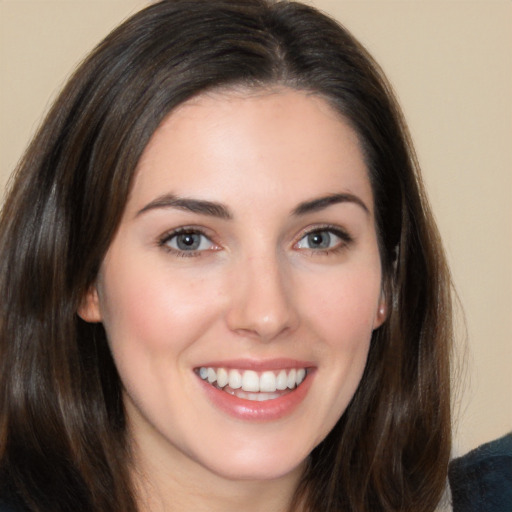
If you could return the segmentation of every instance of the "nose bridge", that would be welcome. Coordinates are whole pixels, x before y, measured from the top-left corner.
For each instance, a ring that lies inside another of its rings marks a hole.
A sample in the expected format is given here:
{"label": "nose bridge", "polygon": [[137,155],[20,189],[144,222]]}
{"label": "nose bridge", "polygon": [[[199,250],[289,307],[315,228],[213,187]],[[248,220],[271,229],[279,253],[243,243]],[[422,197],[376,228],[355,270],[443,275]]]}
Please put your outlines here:
{"label": "nose bridge", "polygon": [[232,285],[233,289],[231,306],[228,315],[228,323],[230,328],[238,333],[258,338],[262,341],[271,341],[286,331],[295,328],[298,319],[291,296],[291,286],[289,273],[286,265],[275,249],[267,247],[264,251],[253,252],[240,260],[232,277]]}

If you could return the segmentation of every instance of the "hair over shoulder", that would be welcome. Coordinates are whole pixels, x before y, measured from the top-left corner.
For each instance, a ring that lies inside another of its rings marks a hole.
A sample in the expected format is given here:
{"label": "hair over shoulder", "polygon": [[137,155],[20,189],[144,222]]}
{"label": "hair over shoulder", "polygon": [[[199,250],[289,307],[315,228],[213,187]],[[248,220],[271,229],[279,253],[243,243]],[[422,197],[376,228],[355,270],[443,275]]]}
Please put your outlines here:
{"label": "hair over shoulder", "polygon": [[307,510],[318,512],[434,511],[444,490],[451,444],[450,411],[451,283],[438,233],[432,217],[407,129],[389,84],[373,59],[345,28],[313,8],[299,3],[258,0],[163,0],[140,11],[107,36],[82,63],[58,97],[16,170],[0,218],[0,486],[3,492],[35,512],[137,511],[129,475],[130,453],[127,444],[120,382],[101,324],[86,324],[75,314],[98,271],[120,221],[140,155],[159,124],[176,106],[205,91],[237,87],[250,89],[284,87],[310,92],[326,99],[355,130],[364,153],[375,200],[376,221],[386,296],[391,307],[386,323],[374,332],[364,376],[350,405],[328,437],[312,451],[295,499],[305,501]]}

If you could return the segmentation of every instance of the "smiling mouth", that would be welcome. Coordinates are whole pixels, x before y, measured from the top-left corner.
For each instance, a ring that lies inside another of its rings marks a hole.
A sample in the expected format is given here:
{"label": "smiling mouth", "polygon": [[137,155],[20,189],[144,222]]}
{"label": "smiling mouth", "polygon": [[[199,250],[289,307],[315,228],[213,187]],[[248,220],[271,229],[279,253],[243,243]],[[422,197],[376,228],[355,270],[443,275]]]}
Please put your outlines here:
{"label": "smiling mouth", "polygon": [[197,375],[204,381],[216,388],[239,398],[254,401],[264,401],[276,399],[290,392],[300,386],[308,374],[308,368],[303,368],[281,369],[282,370],[257,372],[253,370],[244,370],[208,367],[201,367],[196,370]]}

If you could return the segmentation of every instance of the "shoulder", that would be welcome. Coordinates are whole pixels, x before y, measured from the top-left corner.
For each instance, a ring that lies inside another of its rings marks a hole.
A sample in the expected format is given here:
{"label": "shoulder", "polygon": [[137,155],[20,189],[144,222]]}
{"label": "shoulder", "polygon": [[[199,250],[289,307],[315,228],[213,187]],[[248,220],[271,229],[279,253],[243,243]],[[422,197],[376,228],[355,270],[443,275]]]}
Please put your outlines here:
{"label": "shoulder", "polygon": [[10,497],[4,493],[0,493],[0,512],[28,512],[26,508],[22,506],[15,500]]}
{"label": "shoulder", "polygon": [[22,512],[22,509],[18,508],[13,504],[1,498],[0,499],[0,512]]}
{"label": "shoulder", "polygon": [[450,464],[449,476],[454,512],[475,512],[483,510],[499,512],[512,509],[512,432],[502,438],[483,445],[460,458],[456,459]]}

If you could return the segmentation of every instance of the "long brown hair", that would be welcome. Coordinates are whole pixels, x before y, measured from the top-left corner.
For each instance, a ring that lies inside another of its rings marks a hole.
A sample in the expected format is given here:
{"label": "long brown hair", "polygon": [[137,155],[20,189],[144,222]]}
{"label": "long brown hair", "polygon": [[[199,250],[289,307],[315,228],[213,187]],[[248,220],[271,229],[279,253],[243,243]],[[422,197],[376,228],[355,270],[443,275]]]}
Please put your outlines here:
{"label": "long brown hair", "polygon": [[312,92],[325,98],[357,131],[365,156],[375,200],[376,220],[387,300],[391,306],[387,322],[374,333],[364,376],[350,405],[330,434],[312,453],[293,503],[304,502],[308,511],[433,511],[444,489],[450,446],[450,378],[449,357],[451,338],[450,280],[439,238],[424,192],[417,164],[404,121],[391,90],[378,65],[345,29],[313,8],[298,3],[257,0],[165,0],[142,10],[110,34],[79,67],[53,106],[18,167],[0,219],[0,287],[2,298],[0,325],[0,480],[3,491],[35,511],[137,511],[130,481],[121,386],[101,325],[83,323],[75,312],[93,281],[122,215],[140,154],[162,120],[174,107],[207,90],[240,85],[251,88],[284,86]]}

